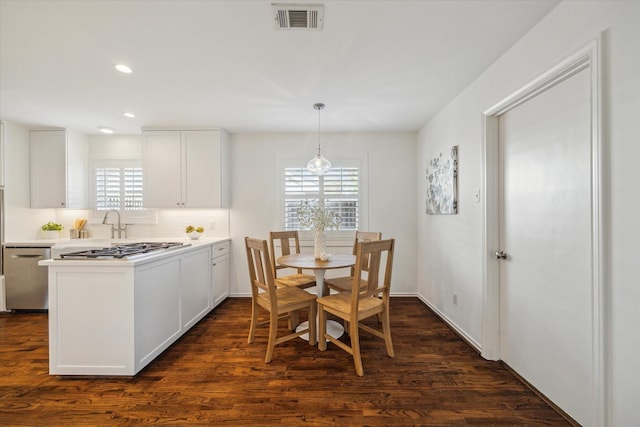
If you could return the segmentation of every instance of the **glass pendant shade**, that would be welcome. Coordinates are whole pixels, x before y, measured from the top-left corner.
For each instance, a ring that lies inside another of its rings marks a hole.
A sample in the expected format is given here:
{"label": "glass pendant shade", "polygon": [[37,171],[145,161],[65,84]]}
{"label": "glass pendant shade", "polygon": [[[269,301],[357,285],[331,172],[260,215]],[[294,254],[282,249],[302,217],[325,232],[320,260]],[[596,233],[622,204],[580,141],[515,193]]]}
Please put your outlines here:
{"label": "glass pendant shade", "polygon": [[332,166],[331,162],[322,155],[319,150],[317,155],[313,158],[307,163],[307,168],[313,173],[317,175],[324,175],[330,170]]}
{"label": "glass pendant shade", "polygon": [[316,103],[313,107],[318,111],[318,150],[317,155],[308,162],[307,165],[308,170],[315,174],[319,176],[324,175],[330,170],[332,166],[331,162],[324,157],[321,153],[320,140],[320,110],[324,108],[324,104],[320,103]]}

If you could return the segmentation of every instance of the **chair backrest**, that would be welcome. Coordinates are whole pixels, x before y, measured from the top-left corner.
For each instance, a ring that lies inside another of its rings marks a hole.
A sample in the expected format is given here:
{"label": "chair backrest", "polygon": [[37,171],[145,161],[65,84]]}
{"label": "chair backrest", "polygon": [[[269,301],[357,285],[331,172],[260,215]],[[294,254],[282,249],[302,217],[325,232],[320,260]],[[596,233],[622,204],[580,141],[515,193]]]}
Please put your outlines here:
{"label": "chair backrest", "polygon": [[248,237],[245,237],[245,242],[251,287],[252,297],[255,299],[261,291],[269,293],[271,304],[274,309],[277,305],[275,280],[271,264],[267,243],[267,241]]}
{"label": "chair backrest", "polygon": [[[274,277],[278,278],[278,270],[288,268],[290,268],[276,264],[276,259],[281,256],[289,255],[293,253],[297,254],[300,253],[300,248],[298,232],[297,230],[293,231],[273,231],[269,233],[270,237],[271,265],[272,270],[274,273]],[[274,242],[280,240],[280,252],[278,256],[275,251],[276,247]],[[298,274],[302,273],[302,269],[298,269]]]}
{"label": "chair backrest", "polygon": [[[364,298],[381,296],[385,303],[388,303],[391,281],[395,239],[388,239],[378,241],[362,242],[357,245],[355,270],[352,284],[351,297],[352,310],[356,311],[360,300]],[[368,271],[362,269],[364,257],[368,258]],[[360,286],[362,279],[367,283],[366,287]],[[383,277],[382,283],[379,282],[382,275]]]}
{"label": "chair backrest", "polygon": [[[358,244],[363,242],[380,241],[382,238],[382,232],[356,231],[353,248],[353,255],[357,255],[357,250]],[[369,256],[364,256],[360,261],[361,268],[365,271],[369,270]],[[351,275],[353,275],[355,271],[355,266],[351,268]]]}

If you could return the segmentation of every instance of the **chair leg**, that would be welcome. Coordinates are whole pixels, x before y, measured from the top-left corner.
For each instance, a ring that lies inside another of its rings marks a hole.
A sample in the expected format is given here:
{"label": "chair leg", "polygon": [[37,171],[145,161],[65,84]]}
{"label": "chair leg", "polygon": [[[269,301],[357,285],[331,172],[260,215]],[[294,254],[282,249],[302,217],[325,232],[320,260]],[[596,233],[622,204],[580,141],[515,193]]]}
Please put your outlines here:
{"label": "chair leg", "polygon": [[258,308],[256,303],[252,299],[252,310],[250,328],[248,340],[247,342],[250,344],[254,341],[257,319],[257,314]]}
{"label": "chair leg", "polygon": [[392,342],[391,337],[390,328],[389,311],[387,306],[383,312],[384,313],[380,313],[382,317],[382,325],[383,333],[385,341],[386,349],[389,357],[394,357],[394,351]]}
{"label": "chair leg", "polygon": [[317,342],[317,332],[316,327],[317,321],[316,306],[316,302],[312,301],[310,304],[308,316],[309,332],[309,344],[315,346]]}
{"label": "chair leg", "polygon": [[358,322],[355,318],[350,321],[350,331],[351,347],[353,355],[354,363],[356,372],[358,376],[363,376],[363,367],[361,359],[360,349],[359,342],[359,333]]}
{"label": "chair leg", "polygon": [[326,338],[325,339],[326,327],[326,314],[321,303],[317,303],[318,317],[318,346],[319,350],[324,351],[327,349]]}
{"label": "chair leg", "polygon": [[297,311],[293,311],[289,313],[288,326],[290,331],[294,331],[299,324],[299,312]]}
{"label": "chair leg", "polygon": [[269,335],[267,347],[267,352],[265,358],[265,363],[269,363],[272,359],[276,341],[278,321],[278,317],[277,313],[270,313],[269,331]]}

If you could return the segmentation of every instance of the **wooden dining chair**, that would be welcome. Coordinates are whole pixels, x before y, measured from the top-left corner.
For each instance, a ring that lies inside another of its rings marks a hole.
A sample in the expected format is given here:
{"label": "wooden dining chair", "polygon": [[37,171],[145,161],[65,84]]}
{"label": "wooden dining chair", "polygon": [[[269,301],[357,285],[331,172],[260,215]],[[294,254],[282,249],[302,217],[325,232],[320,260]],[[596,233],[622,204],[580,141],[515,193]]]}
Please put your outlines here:
{"label": "wooden dining chair", "polygon": [[[338,293],[317,299],[319,318],[319,350],[324,351],[327,347],[327,339],[353,356],[356,372],[358,376],[363,376],[363,367],[361,358],[359,338],[359,328],[384,339],[388,356],[394,358],[394,353],[390,331],[389,300],[395,239],[382,240],[358,243],[356,254],[356,262],[351,291]],[[330,336],[326,331],[327,312],[349,322],[350,345]],[[361,322],[377,314],[381,315],[382,330],[375,329]],[[369,261],[369,271],[366,275],[363,268],[365,256]],[[363,279],[366,283],[366,287],[360,287]],[[379,279],[382,274],[383,278],[382,284]]]}
{"label": "wooden dining chair", "polygon": [[[276,286],[292,286],[302,288],[312,287],[316,285],[315,275],[304,274],[302,269],[297,269],[297,273],[278,277],[279,270],[290,268],[284,266],[278,265],[276,261],[278,257],[288,255],[292,253],[300,253],[300,246],[299,242],[298,231],[273,231],[269,233],[270,240],[271,262],[272,270],[276,278]],[[279,241],[280,253],[276,253],[275,241]]]}
{"label": "wooden dining chair", "polygon": [[[353,279],[355,269],[355,265],[351,268],[350,275],[333,278],[326,278],[324,281],[325,286],[338,292],[350,291]],[[353,255],[356,255],[357,247],[359,243],[363,242],[378,241],[382,239],[382,232],[376,232],[356,231],[353,248]],[[366,256],[361,259],[361,270],[365,271],[369,271],[369,257]],[[363,281],[360,285],[364,286],[367,284]]]}
{"label": "wooden dining chair", "polygon": [[[248,343],[253,343],[255,336],[259,306],[269,312],[269,320],[263,323],[269,323],[269,335],[265,363],[270,363],[276,345],[295,338],[307,333],[309,334],[309,343],[314,346],[316,342],[316,302],[317,296],[296,287],[276,287],[266,240],[262,240],[245,237],[245,241],[252,295],[252,312]],[[308,310],[309,327],[277,338],[278,320],[289,317],[290,313],[296,313],[304,309]]]}

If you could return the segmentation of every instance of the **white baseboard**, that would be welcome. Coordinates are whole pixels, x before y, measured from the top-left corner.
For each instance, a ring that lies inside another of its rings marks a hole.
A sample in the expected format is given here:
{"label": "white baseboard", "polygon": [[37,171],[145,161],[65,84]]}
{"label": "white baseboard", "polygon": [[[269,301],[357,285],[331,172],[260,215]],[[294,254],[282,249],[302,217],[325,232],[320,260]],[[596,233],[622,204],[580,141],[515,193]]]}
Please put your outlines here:
{"label": "white baseboard", "polygon": [[482,348],[480,344],[457,325],[449,318],[443,313],[429,302],[426,298],[418,294],[416,294],[417,297],[450,327],[464,340],[471,346],[479,353],[482,354]]}

